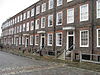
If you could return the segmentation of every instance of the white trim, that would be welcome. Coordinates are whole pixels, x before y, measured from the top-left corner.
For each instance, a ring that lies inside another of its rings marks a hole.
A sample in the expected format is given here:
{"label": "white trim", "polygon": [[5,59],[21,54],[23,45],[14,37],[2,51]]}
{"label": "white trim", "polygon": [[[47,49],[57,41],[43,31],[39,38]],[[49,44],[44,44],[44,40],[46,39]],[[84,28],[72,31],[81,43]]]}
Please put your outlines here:
{"label": "white trim", "polygon": [[63,27],[63,30],[75,30],[75,27]]}
{"label": "white trim", "polygon": [[[57,32],[56,35],[56,46],[63,46],[62,45],[63,39],[63,33],[61,32]],[[62,35],[61,38],[62,36],[61,41],[62,39],[61,44],[61,45],[58,44],[57,41],[58,40],[57,35],[60,34]]]}
{"label": "white trim", "polygon": [[97,47],[100,47],[100,45],[98,45],[98,30],[100,30],[100,28],[98,29],[97,30]]}
{"label": "white trim", "polygon": [[[53,33],[48,33],[48,41],[47,42],[48,46],[52,46],[53,42]],[[52,44],[49,44],[49,39],[50,41],[49,36],[50,35],[52,35]]]}
{"label": "white trim", "polygon": [[47,33],[44,31],[37,31],[38,34]]}
{"label": "white trim", "polygon": [[[81,30],[80,33],[80,47],[89,47],[89,30]],[[86,45],[81,45],[81,32],[85,32],[83,31],[88,31],[88,44]]]}
{"label": "white trim", "polygon": [[[36,39],[37,39],[36,37],[38,36],[38,38],[39,38],[39,36],[40,35],[36,35],[35,34],[35,45],[38,45],[38,43],[36,43]],[[40,40],[38,39],[38,41]]]}

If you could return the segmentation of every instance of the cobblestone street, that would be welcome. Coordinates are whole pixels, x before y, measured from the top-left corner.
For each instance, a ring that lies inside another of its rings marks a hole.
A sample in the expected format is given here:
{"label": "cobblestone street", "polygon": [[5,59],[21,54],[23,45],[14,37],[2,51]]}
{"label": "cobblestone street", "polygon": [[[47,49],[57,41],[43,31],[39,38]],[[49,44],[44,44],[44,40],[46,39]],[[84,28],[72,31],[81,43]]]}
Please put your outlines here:
{"label": "cobblestone street", "polygon": [[0,52],[0,75],[60,75],[65,72],[63,72],[62,73],[60,69],[64,69],[65,68],[59,68],[62,67],[64,66],[64,64],[59,64],[51,62],[42,61],[33,59],[26,58],[24,57],[18,56],[3,52]]}

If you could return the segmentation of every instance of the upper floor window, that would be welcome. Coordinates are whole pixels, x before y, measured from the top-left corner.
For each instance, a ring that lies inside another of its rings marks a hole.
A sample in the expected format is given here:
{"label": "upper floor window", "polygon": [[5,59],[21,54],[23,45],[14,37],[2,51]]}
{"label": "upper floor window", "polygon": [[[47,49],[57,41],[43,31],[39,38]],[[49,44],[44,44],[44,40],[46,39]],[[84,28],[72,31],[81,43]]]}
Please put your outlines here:
{"label": "upper floor window", "polygon": [[23,24],[23,31],[25,31],[25,24]]}
{"label": "upper floor window", "polygon": [[56,32],[56,46],[62,46],[62,32],[58,32],[57,34]]}
{"label": "upper floor window", "polygon": [[67,0],[67,2],[70,2],[74,0],[72,0]]}
{"label": "upper floor window", "polygon": [[31,30],[35,29],[34,28],[34,21],[31,21],[30,31]]}
{"label": "upper floor window", "polygon": [[40,6],[37,6],[36,9],[36,15],[40,13]]}
{"label": "upper floor window", "polygon": [[26,31],[29,31],[29,22],[27,22],[26,27]]}
{"label": "upper floor window", "polygon": [[54,26],[53,25],[53,15],[49,15],[48,18],[48,27]]}
{"label": "upper floor window", "polygon": [[46,21],[46,17],[42,17],[41,20],[41,28],[45,28]]}
{"label": "upper floor window", "polygon": [[22,30],[22,25],[20,25],[20,33]]}
{"label": "upper floor window", "polygon": [[59,12],[58,11],[56,21],[56,25],[62,25],[62,12],[63,11]]}
{"label": "upper floor window", "polygon": [[27,18],[31,17],[30,16],[30,11],[27,11]]}
{"label": "upper floor window", "polygon": [[38,19],[36,20],[35,29],[39,29],[40,20]]}
{"label": "upper floor window", "polygon": [[34,9],[35,8],[31,9],[31,17],[34,16]]}
{"label": "upper floor window", "polygon": [[54,4],[54,0],[49,0],[49,7],[48,5],[49,9],[52,9]]}
{"label": "upper floor window", "polygon": [[100,0],[96,1],[96,17],[99,18],[100,18],[100,1],[98,1]]}
{"label": "upper floor window", "polygon": [[20,21],[22,21],[22,13],[20,16]]}
{"label": "upper floor window", "polygon": [[70,8],[72,9],[67,9],[67,24],[72,23],[74,23],[74,8]]}
{"label": "upper floor window", "polygon": [[62,4],[63,0],[57,0],[57,6],[63,5]]}
{"label": "upper floor window", "polygon": [[20,17],[18,15],[17,20],[18,23],[20,21]]}
{"label": "upper floor window", "polygon": [[81,5],[80,8],[80,21],[87,21],[89,18],[89,8],[88,4],[83,4],[85,5]]}
{"label": "upper floor window", "polygon": [[15,17],[15,24],[17,20]]}
{"label": "upper floor window", "polygon": [[83,30],[81,31],[80,32],[80,47],[88,47],[89,45],[89,31],[87,30]]}
{"label": "upper floor window", "polygon": [[43,3],[42,6],[42,12],[45,12],[46,10],[46,3]]}
{"label": "upper floor window", "polygon": [[26,18],[26,13],[24,13],[23,16],[23,20],[27,19]]}

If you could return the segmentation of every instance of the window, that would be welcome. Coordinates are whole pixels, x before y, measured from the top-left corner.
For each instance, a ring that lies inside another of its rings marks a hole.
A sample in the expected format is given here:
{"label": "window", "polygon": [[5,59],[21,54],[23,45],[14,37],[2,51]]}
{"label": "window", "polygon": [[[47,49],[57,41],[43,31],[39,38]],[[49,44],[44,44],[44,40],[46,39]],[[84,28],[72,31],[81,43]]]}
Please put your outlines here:
{"label": "window", "polygon": [[23,16],[23,20],[27,19],[26,18],[26,13],[24,13]]}
{"label": "window", "polygon": [[31,9],[31,17],[34,16],[34,9],[35,8]]}
{"label": "window", "polygon": [[54,4],[53,0],[49,0],[49,7],[48,5],[49,9],[52,9]]}
{"label": "window", "polygon": [[58,32],[60,33],[56,33],[56,46],[62,46],[62,32]]}
{"label": "window", "polygon": [[46,10],[46,3],[43,3],[42,6],[42,12],[45,12]]}
{"label": "window", "polygon": [[33,35],[31,35],[30,38],[30,45],[33,45]]}
{"label": "window", "polygon": [[27,11],[27,18],[31,17],[30,16],[30,11]]}
{"label": "window", "polygon": [[40,6],[37,6],[36,9],[36,15],[40,13]]}
{"label": "window", "polygon": [[47,18],[43,17],[41,19],[41,28],[45,28],[46,19]]}
{"label": "window", "polygon": [[62,4],[62,0],[57,0],[57,6],[63,5]]}
{"label": "window", "polygon": [[22,13],[20,16],[20,21],[22,21]]}
{"label": "window", "polygon": [[87,21],[89,17],[89,8],[88,4],[83,4],[85,5],[81,5],[80,8],[80,21]]}
{"label": "window", "polygon": [[29,21],[26,26],[26,31],[29,31]]}
{"label": "window", "polygon": [[19,37],[19,45],[21,45],[21,37]]}
{"label": "window", "polygon": [[23,31],[25,31],[25,24],[23,24]]}
{"label": "window", "polygon": [[62,12],[63,11],[59,12],[58,11],[56,21],[56,25],[62,25]]}
{"label": "window", "polygon": [[74,8],[70,8],[72,9],[67,9],[67,24],[72,23],[74,23]]}
{"label": "window", "polygon": [[40,20],[38,19],[36,20],[35,29],[39,29]]}
{"label": "window", "polygon": [[100,47],[100,29],[97,29],[97,47]]}
{"label": "window", "polygon": [[24,46],[25,41],[25,37],[23,35],[22,39],[22,43]]}
{"label": "window", "polygon": [[54,34],[50,33],[48,35],[48,46],[52,46],[53,42],[53,35]]}
{"label": "window", "polygon": [[39,41],[39,35],[35,35],[35,45],[38,45]]}
{"label": "window", "polygon": [[19,26],[17,26],[17,33],[19,33]]}
{"label": "window", "polygon": [[54,26],[53,25],[53,15],[49,15],[48,18],[48,27]]}
{"label": "window", "polygon": [[96,14],[97,16],[95,17],[100,18],[100,1],[98,0],[96,2]]}
{"label": "window", "polygon": [[13,21],[13,25],[15,21],[15,20],[14,18]]}
{"label": "window", "polygon": [[67,0],[67,2],[71,2],[73,0]]}
{"label": "window", "polygon": [[20,33],[22,30],[22,25],[20,25]]}
{"label": "window", "polygon": [[34,28],[34,21],[31,21],[31,25],[30,30],[33,30]]}
{"label": "window", "polygon": [[89,45],[89,31],[87,30],[83,30],[81,31],[80,32],[80,47],[88,47]]}
{"label": "window", "polygon": [[17,20],[15,17],[15,25]]}
{"label": "window", "polygon": [[20,21],[20,17],[18,15],[17,20],[18,23]]}

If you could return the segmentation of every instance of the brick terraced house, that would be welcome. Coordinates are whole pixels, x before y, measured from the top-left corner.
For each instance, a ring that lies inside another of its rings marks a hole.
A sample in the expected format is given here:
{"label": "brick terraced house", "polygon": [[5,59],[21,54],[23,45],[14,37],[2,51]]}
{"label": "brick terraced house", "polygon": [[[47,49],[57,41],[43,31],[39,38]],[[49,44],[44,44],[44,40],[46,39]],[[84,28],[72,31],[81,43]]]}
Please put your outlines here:
{"label": "brick terraced house", "polygon": [[34,52],[40,50],[41,50],[43,54],[50,55],[58,57],[65,56],[67,56],[63,58],[69,59],[73,58],[71,59],[79,60],[80,58],[88,60],[93,60],[100,61],[100,18],[100,0],[41,0],[36,3],[18,13],[5,21],[2,25],[2,42],[5,46],[9,46],[11,48],[21,49],[25,48],[27,50],[32,50],[32,52]]}

